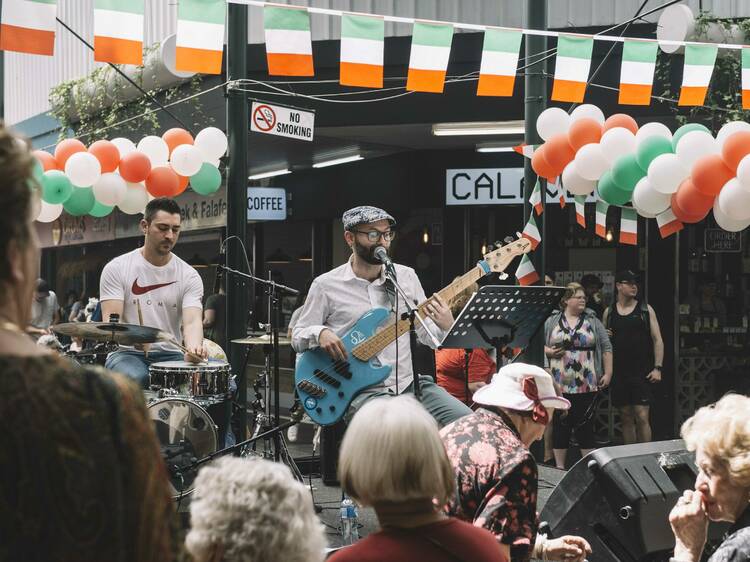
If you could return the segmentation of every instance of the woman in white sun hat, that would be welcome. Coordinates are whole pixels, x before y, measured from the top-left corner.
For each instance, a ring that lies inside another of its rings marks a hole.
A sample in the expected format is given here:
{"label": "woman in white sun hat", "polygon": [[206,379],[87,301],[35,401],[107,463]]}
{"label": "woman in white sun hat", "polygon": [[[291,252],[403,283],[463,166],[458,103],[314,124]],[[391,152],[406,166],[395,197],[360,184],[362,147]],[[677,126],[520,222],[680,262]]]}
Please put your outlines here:
{"label": "woman in white sun hat", "polygon": [[501,368],[489,384],[476,391],[472,399],[481,406],[478,410],[449,424],[440,433],[456,476],[456,491],[446,507],[448,514],[487,529],[496,536],[507,559],[516,562],[536,558],[550,560],[582,561],[591,550],[586,540],[580,537],[566,536],[549,540],[538,534],[537,501],[538,476],[536,463],[528,448],[533,442],[541,439],[555,409],[568,409],[571,403],[556,392],[552,377],[542,368],[530,364],[514,363]]}

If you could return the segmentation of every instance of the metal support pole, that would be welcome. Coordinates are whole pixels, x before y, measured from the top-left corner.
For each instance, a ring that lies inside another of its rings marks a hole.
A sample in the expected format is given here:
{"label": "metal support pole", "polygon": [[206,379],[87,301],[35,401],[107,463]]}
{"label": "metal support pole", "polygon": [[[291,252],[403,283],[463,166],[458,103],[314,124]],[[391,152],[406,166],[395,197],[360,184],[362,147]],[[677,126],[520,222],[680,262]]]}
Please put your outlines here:
{"label": "metal support pole", "polygon": [[[236,236],[247,248],[247,195],[248,111],[247,101],[242,93],[228,91],[226,104],[227,132],[229,148],[229,161],[227,169],[227,237]],[[227,80],[247,79],[248,9],[246,5],[230,3],[228,7]],[[245,337],[247,332],[246,323],[249,299],[247,284],[238,279],[227,279],[227,340]],[[245,365],[242,346],[230,344],[229,359],[237,379],[240,414],[240,430],[237,441],[246,440],[247,428],[247,385],[245,369],[239,367]],[[227,244],[227,265],[231,267],[244,268],[245,258],[242,254],[242,246],[235,240]]]}

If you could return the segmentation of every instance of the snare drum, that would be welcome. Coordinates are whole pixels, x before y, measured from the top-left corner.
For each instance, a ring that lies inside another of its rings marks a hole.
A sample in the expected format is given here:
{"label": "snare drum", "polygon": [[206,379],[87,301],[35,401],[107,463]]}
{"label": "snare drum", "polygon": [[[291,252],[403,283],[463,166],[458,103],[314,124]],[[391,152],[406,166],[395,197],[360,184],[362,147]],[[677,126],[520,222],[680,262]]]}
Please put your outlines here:
{"label": "snare drum", "polygon": [[198,472],[197,468],[188,469],[195,461],[217,451],[217,439],[216,426],[207,412],[194,401],[180,398],[169,398],[152,402],[148,405],[149,417],[153,420],[162,455],[168,468],[172,495],[176,498],[192,492],[193,484]]}
{"label": "snare drum", "polygon": [[170,389],[175,395],[190,396],[206,396],[228,394],[231,374],[228,362],[217,360],[209,360],[208,363],[199,364],[183,361],[168,361],[155,363],[149,366],[150,383],[153,390],[158,390]]}

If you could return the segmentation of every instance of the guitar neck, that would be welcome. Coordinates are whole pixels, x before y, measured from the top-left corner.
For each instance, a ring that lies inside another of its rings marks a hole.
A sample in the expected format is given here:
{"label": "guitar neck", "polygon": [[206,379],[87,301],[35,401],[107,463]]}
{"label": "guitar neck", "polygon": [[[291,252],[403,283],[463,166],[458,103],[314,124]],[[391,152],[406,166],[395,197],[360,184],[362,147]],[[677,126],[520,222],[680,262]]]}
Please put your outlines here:
{"label": "guitar neck", "polygon": [[[352,349],[352,353],[358,360],[368,361],[409,330],[410,326],[409,320],[405,319],[391,324]],[[485,273],[484,269],[479,265],[466,273],[437,293],[449,308],[456,296],[464,291],[482,277]],[[422,318],[426,318],[425,307],[433,300],[432,296],[418,306],[417,310]]]}

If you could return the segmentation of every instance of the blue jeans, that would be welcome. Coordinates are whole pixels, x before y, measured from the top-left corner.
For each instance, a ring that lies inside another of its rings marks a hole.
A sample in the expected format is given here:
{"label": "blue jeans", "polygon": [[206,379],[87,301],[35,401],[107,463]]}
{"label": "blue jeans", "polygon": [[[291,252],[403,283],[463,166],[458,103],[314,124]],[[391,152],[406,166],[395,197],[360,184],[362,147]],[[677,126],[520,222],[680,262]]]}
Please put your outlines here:
{"label": "blue jeans", "polygon": [[151,364],[165,361],[180,361],[184,360],[184,356],[182,352],[170,351],[159,351],[149,352],[147,356],[142,352],[133,350],[118,350],[108,355],[105,364],[106,368],[120,373],[127,376],[132,379],[144,389],[148,389],[150,381],[149,372],[149,367]]}

